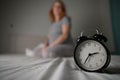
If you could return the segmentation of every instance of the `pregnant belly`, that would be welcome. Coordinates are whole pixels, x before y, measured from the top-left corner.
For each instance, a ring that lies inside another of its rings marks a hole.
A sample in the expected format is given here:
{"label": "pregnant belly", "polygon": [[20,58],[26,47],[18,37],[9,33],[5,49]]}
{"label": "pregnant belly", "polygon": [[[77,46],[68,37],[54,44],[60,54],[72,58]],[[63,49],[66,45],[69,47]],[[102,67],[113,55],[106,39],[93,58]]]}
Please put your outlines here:
{"label": "pregnant belly", "polygon": [[[55,35],[57,36],[50,36],[49,43],[50,44],[54,42],[60,35]],[[69,36],[68,39],[67,39],[61,44],[73,44],[72,38]]]}
{"label": "pregnant belly", "polygon": [[50,44],[54,42],[60,35],[55,35],[53,36],[54,35],[50,36],[49,43]]}

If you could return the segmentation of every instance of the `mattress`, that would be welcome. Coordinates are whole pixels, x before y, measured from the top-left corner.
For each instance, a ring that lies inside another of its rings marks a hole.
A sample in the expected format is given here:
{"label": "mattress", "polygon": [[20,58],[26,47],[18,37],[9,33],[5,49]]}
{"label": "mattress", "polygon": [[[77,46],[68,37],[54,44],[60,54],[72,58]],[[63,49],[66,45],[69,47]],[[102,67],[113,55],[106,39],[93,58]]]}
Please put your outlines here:
{"label": "mattress", "polygon": [[31,58],[24,56],[26,55],[14,54],[1,54],[0,57],[0,80],[120,80],[120,56],[114,56],[112,54],[112,59],[110,64],[108,68],[106,69],[107,71],[101,73],[97,72],[86,72],[77,68],[72,57],[66,58],[55,58],[47,59]]}

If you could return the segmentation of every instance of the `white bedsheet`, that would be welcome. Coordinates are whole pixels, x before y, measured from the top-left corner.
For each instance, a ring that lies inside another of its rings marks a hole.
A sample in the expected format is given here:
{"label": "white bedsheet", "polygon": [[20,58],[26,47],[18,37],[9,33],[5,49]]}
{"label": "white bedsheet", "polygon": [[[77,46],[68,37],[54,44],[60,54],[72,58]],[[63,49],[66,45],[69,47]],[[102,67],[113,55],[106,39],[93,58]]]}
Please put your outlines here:
{"label": "white bedsheet", "polygon": [[92,73],[79,70],[77,68],[74,63],[74,62],[73,58],[64,58],[46,59],[38,59],[25,57],[24,55],[0,55],[0,80],[120,80],[120,56],[112,56],[112,60],[109,67],[107,68],[108,72],[102,73],[92,72]]}

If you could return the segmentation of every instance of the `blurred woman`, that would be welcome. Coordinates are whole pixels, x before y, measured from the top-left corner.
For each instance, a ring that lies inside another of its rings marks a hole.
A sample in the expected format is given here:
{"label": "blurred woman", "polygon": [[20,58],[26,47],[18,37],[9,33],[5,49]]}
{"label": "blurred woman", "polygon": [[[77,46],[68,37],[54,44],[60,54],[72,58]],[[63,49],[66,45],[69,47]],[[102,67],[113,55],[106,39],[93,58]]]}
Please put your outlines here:
{"label": "blurred woman", "polygon": [[51,9],[49,13],[51,23],[52,23],[50,27],[50,31],[44,44],[45,45],[41,45],[36,48],[32,50],[27,49],[26,52],[26,53],[29,57],[31,54],[31,56],[35,55],[34,56],[36,55],[44,58],[61,57],[65,57],[72,56],[73,54],[73,44],[71,36],[71,21],[69,17],[67,15],[65,6],[63,2],[59,0],[56,0],[53,4]]}

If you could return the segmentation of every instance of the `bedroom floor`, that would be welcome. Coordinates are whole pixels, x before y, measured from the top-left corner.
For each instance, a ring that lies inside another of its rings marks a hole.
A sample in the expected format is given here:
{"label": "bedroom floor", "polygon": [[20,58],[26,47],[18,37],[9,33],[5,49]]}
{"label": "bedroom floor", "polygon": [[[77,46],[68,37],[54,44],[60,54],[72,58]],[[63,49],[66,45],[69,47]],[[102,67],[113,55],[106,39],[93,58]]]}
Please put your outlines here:
{"label": "bedroom floor", "polygon": [[92,72],[92,73],[87,72],[80,70],[78,70],[74,63],[74,62],[73,58],[61,58],[47,59],[43,59],[31,58],[24,56],[26,55],[16,54],[1,54],[0,57],[0,80],[120,80],[120,56],[112,56],[112,59],[110,64],[108,68],[107,67],[107,72],[103,73]]}

